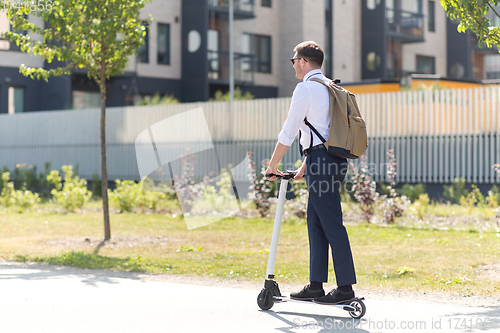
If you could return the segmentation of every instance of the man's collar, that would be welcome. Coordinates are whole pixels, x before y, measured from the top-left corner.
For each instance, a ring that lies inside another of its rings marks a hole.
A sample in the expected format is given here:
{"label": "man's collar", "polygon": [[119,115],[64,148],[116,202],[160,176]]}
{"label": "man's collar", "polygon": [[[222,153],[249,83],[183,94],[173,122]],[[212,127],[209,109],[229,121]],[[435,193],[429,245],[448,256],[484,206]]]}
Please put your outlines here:
{"label": "man's collar", "polygon": [[321,74],[322,75],[321,69],[314,69],[310,71],[304,76],[303,81],[303,82],[307,81],[310,77],[317,74]]}

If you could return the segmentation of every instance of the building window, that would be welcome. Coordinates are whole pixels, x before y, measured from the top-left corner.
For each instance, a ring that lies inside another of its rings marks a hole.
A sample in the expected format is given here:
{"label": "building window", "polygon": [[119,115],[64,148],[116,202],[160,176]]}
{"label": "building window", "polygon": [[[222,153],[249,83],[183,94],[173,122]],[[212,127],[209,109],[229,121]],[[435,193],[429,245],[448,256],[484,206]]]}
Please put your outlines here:
{"label": "building window", "polygon": [[[0,12],[0,36],[1,36],[1,33],[5,32],[10,31],[11,27],[9,21],[5,12],[1,11]],[[9,41],[4,39],[3,37],[0,37],[0,45],[0,50],[9,50],[10,48],[10,43]]]}
{"label": "building window", "polygon": [[249,42],[248,49],[250,53],[255,56],[256,72],[265,73],[271,73],[271,61],[272,57],[271,48],[271,36],[257,35],[249,34],[245,34],[249,37],[245,39]]}
{"label": "building window", "polygon": [[144,37],[144,42],[142,46],[138,49],[138,61],[141,63],[149,63],[149,26],[147,22],[143,22],[143,26],[144,25],[146,29],[146,33]]}
{"label": "building window", "polygon": [[23,112],[25,111],[24,106],[24,101],[25,89],[22,87],[9,87],[8,94],[8,114],[12,114],[16,113]]}
{"label": "building window", "polygon": [[81,109],[100,108],[101,104],[101,97],[99,92],[76,91],[72,91],[72,109]]}
{"label": "building window", "polygon": [[170,65],[170,24],[164,24],[158,23],[158,32],[157,50],[158,48],[157,55],[157,63],[160,64]]}
{"label": "building window", "polygon": [[[380,0],[367,0],[366,3],[367,9],[372,10],[376,9],[380,4]],[[387,5],[385,6],[388,8],[393,8],[391,7],[387,7]]]}
{"label": "building window", "polygon": [[[19,46],[14,42],[10,42],[9,49],[13,51],[20,51],[20,46]],[[10,31],[18,34],[27,35],[27,31],[23,30],[14,30],[12,25],[10,23]],[[28,15],[24,14],[23,16],[25,20],[28,20]],[[15,20],[15,17],[14,18]],[[8,20],[7,21],[8,23]]]}
{"label": "building window", "polygon": [[213,29],[209,29],[208,32],[207,44],[208,58],[208,62],[209,68],[208,75],[209,79],[217,80],[221,78],[221,61],[224,61],[225,57],[219,51],[219,43],[220,35],[219,31]]}
{"label": "building window", "polygon": [[272,0],[262,0],[261,2],[261,6],[264,7],[272,7]]}
{"label": "building window", "polygon": [[435,32],[435,2],[433,1],[428,1],[428,31],[433,32]]}
{"label": "building window", "polygon": [[423,56],[421,56],[417,55],[417,72],[423,74],[435,74],[435,57]]}
{"label": "building window", "polygon": [[423,1],[421,0],[416,0],[416,12],[420,14],[423,14]]}

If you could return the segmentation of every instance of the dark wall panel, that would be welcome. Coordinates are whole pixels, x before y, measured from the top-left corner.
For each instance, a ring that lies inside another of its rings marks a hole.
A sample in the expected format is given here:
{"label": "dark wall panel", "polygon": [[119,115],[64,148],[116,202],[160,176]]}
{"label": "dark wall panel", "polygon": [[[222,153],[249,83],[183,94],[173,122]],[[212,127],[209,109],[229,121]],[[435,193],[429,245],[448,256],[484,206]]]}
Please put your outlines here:
{"label": "dark wall panel", "polygon": [[[205,0],[191,0],[182,2],[182,71],[181,94],[181,102],[207,101],[209,96],[208,81],[207,39],[208,21],[208,2]],[[200,46],[196,51],[192,52],[188,49],[188,37],[190,32],[198,32],[201,40]]]}
{"label": "dark wall panel", "polygon": [[379,4],[373,9],[369,9],[367,5],[367,0],[362,0],[362,18],[361,22],[362,38],[362,56],[361,61],[362,75],[362,79],[386,78],[386,46],[385,23],[385,0],[381,0]]}

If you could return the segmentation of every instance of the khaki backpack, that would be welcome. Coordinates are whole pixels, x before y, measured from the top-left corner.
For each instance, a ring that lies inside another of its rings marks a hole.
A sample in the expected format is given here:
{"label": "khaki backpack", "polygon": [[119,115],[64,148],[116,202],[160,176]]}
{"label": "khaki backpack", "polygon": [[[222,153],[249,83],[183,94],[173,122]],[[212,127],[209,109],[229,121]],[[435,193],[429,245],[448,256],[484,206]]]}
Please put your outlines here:
{"label": "khaki backpack", "polygon": [[356,159],[363,155],[368,148],[366,126],[365,122],[361,116],[354,94],[336,84],[331,80],[327,83],[323,80],[314,78],[310,81],[315,81],[324,85],[328,88],[330,100],[330,130],[329,139],[325,140],[313,126],[305,119],[305,123],[321,140],[324,144],[329,154],[342,158]]}

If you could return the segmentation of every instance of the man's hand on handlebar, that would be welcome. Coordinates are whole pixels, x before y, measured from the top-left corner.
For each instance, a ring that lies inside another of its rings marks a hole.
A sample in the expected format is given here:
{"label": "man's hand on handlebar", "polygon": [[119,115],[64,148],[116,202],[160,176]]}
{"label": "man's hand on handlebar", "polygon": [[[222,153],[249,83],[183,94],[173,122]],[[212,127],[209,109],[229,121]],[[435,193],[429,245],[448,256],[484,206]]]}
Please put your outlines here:
{"label": "man's hand on handlebar", "polygon": [[[277,180],[275,175],[283,176],[284,174],[280,171],[278,170],[278,166],[269,164],[267,169],[265,170],[264,174],[266,178],[271,181]],[[266,175],[271,174],[274,176],[268,177]]]}

